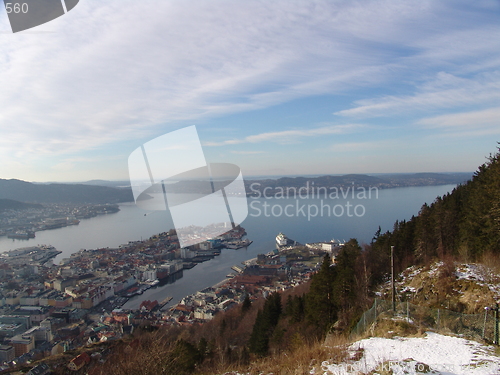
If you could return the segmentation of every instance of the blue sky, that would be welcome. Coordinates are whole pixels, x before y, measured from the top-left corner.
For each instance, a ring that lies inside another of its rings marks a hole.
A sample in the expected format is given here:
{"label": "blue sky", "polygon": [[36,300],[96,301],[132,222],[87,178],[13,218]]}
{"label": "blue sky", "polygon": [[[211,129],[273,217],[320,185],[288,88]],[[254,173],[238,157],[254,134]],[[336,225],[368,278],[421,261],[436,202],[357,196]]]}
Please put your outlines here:
{"label": "blue sky", "polygon": [[0,16],[0,178],[16,178],[31,181],[74,181],[128,178],[127,161],[129,154],[144,142],[176,129],[196,124],[208,162],[230,162],[241,166],[244,176],[269,175],[474,171],[494,151],[500,138],[500,1],[390,1],[177,1],[81,0],[77,7],[63,17],[25,32],[11,34],[5,10]]}

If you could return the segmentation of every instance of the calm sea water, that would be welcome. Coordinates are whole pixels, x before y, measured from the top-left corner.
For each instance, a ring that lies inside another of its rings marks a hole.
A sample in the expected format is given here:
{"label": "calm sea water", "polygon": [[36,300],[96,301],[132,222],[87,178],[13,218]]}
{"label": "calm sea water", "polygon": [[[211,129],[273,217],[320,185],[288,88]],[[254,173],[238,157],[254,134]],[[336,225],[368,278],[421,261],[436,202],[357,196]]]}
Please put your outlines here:
{"label": "calm sea water", "polygon": [[[182,277],[168,284],[150,289],[140,296],[136,296],[127,302],[124,308],[137,308],[141,301],[148,299],[161,300],[169,295],[173,297],[172,303],[176,303],[183,297],[223,280],[226,274],[232,272],[231,266],[271,250],[275,248],[275,237],[280,232],[301,243],[324,241],[333,239],[348,240],[356,237],[360,243],[369,243],[380,224],[382,231],[391,230],[396,220],[410,219],[412,215],[417,215],[420,208],[425,202],[432,203],[436,197],[450,192],[456,185],[443,186],[413,187],[378,190],[378,194],[364,195],[356,191],[353,197],[350,191],[345,197],[324,196],[304,199],[300,197],[283,199],[273,198],[249,198],[249,215],[242,225],[247,231],[247,237],[254,241],[252,245],[246,249],[232,250],[224,249],[219,257],[182,272]],[[168,212],[148,212],[136,207],[132,202],[120,205],[120,212],[81,221],[79,225],[36,233],[36,238],[28,240],[15,240],[0,236],[0,252],[22,247],[40,244],[49,244],[64,252],[55,259],[56,263],[82,248],[86,249],[115,247],[133,240],[146,239],[153,235],[173,228],[172,220]]]}

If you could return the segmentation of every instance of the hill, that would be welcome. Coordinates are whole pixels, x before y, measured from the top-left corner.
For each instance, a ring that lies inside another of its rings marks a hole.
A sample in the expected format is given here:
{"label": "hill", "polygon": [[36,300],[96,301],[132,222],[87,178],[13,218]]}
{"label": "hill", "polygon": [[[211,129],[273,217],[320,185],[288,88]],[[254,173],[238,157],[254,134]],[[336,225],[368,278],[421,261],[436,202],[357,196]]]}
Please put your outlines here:
{"label": "hill", "polygon": [[418,214],[407,221],[396,221],[393,231],[384,232],[376,231],[370,251],[370,263],[372,271],[372,285],[379,284],[390,271],[389,266],[390,247],[394,245],[395,263],[396,272],[400,272],[409,266],[430,264],[435,258],[444,259],[448,257],[460,258],[463,262],[478,261],[483,256],[490,253],[500,257],[500,152],[489,157],[487,162],[480,166],[471,179],[465,183],[457,186],[452,192],[442,197],[437,197],[431,205],[424,204]]}
{"label": "hill", "polygon": [[35,208],[42,208],[43,206],[39,204],[37,204],[25,203],[9,199],[0,199],[0,211],[9,210],[7,209],[19,210]]}
{"label": "hill", "polygon": [[[283,177],[275,179],[245,179],[244,183],[248,195],[252,196],[261,195],[265,192],[266,196],[270,196],[283,194],[283,190],[289,189],[293,192],[304,194],[308,191],[310,193],[320,188],[340,188],[363,187],[367,188],[372,187],[379,189],[416,186],[428,186],[454,184],[460,184],[466,182],[472,175],[472,173],[418,173],[416,174],[393,174],[374,176],[362,174],[350,174],[339,176],[328,175],[316,177],[306,177],[302,176],[292,177]],[[168,191],[175,193],[203,193],[206,189],[205,182],[201,182],[197,180],[186,180],[167,185]],[[91,184],[111,186],[116,186],[120,183],[126,187],[126,182],[114,182],[97,180],[86,183]],[[223,186],[229,184],[231,181],[220,182]],[[301,188],[307,189],[302,192]]]}
{"label": "hill", "polygon": [[282,177],[277,179],[245,180],[245,185],[247,190],[247,194],[253,195],[261,193],[266,189],[266,195],[281,194],[280,189],[293,188],[298,189],[302,187],[307,187],[311,189],[338,187],[362,186],[366,188],[371,187],[375,187],[379,189],[416,186],[428,186],[452,184],[460,184],[465,182],[471,177],[472,173],[418,173],[416,174],[392,174],[375,176],[360,174],[351,174],[339,176],[299,177]]}
{"label": "hill", "polygon": [[133,196],[130,188],[119,188],[78,184],[63,184],[59,183],[47,184],[34,184],[29,182],[13,179],[8,180],[4,179],[0,179],[0,199],[9,199],[22,202],[39,203],[72,203],[79,204],[90,203],[95,204],[116,203],[133,201]]}
{"label": "hill", "polygon": [[86,185],[102,186],[113,187],[126,187],[130,186],[130,181],[120,181],[100,180],[88,180],[90,181],[81,182],[81,184]]}

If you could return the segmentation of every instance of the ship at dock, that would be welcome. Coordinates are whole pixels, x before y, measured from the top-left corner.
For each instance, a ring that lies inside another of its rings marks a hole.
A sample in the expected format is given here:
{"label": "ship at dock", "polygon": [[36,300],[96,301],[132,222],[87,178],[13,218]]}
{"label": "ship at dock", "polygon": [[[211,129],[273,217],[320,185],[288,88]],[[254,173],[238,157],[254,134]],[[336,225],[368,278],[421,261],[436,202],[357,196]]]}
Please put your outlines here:
{"label": "ship at dock", "polygon": [[4,262],[13,266],[25,264],[37,264],[41,265],[53,259],[62,252],[49,245],[39,245],[36,246],[20,248],[6,252],[2,253],[0,256]]}
{"label": "ship at dock", "polygon": [[145,284],[147,284],[151,286],[155,286],[161,282],[157,279],[151,280],[153,279],[149,279],[145,281]]}
{"label": "ship at dock", "polygon": [[78,225],[81,221],[73,217],[66,217],[64,218],[53,218],[45,219],[40,227],[40,230],[47,230],[56,229],[72,225]]}
{"label": "ship at dock", "polygon": [[301,244],[289,238],[284,234],[280,232],[276,237],[276,246],[278,250],[288,247],[300,246]]}
{"label": "ship at dock", "polygon": [[253,243],[253,241],[248,239],[244,239],[246,240],[239,240],[227,242],[224,246],[229,249],[239,249],[245,247],[247,247]]}
{"label": "ship at dock", "polygon": [[26,239],[35,238],[35,232],[33,231],[15,231],[17,232],[12,232],[7,234],[7,237],[13,239]]}

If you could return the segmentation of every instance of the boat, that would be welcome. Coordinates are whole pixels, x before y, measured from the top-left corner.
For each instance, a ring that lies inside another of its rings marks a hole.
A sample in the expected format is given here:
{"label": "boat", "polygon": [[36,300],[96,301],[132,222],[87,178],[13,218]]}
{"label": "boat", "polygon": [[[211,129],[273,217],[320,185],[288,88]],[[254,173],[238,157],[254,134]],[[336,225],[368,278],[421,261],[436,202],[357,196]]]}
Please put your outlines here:
{"label": "boat", "polygon": [[139,290],[138,286],[133,286],[129,288],[128,288],[125,293],[125,296],[129,298],[135,295],[139,294],[138,291]]}
{"label": "boat", "polygon": [[31,231],[15,231],[17,232],[10,233],[6,236],[9,238],[14,239],[24,239],[35,238],[35,232]]}
{"label": "boat", "polygon": [[249,245],[253,243],[253,241],[248,239],[246,239],[242,241],[232,241],[225,245],[226,248],[231,249],[239,249],[244,247],[248,247]]}
{"label": "boat", "polygon": [[184,262],[183,265],[183,269],[190,269],[196,266],[197,263],[189,262]]}
{"label": "boat", "polygon": [[151,285],[148,284],[144,284],[139,287],[138,293],[141,294],[145,291],[151,288]]}
{"label": "boat", "polygon": [[276,246],[278,250],[279,250],[285,247],[292,246],[300,246],[301,244],[287,237],[287,236],[280,232],[276,237]]}
{"label": "boat", "polygon": [[288,245],[289,241],[289,239],[284,234],[280,232],[276,237],[276,245],[278,248],[283,247]]}
{"label": "boat", "polygon": [[149,279],[145,281],[145,283],[151,286],[155,286],[155,285],[159,284],[160,281],[157,279],[153,280]]}

